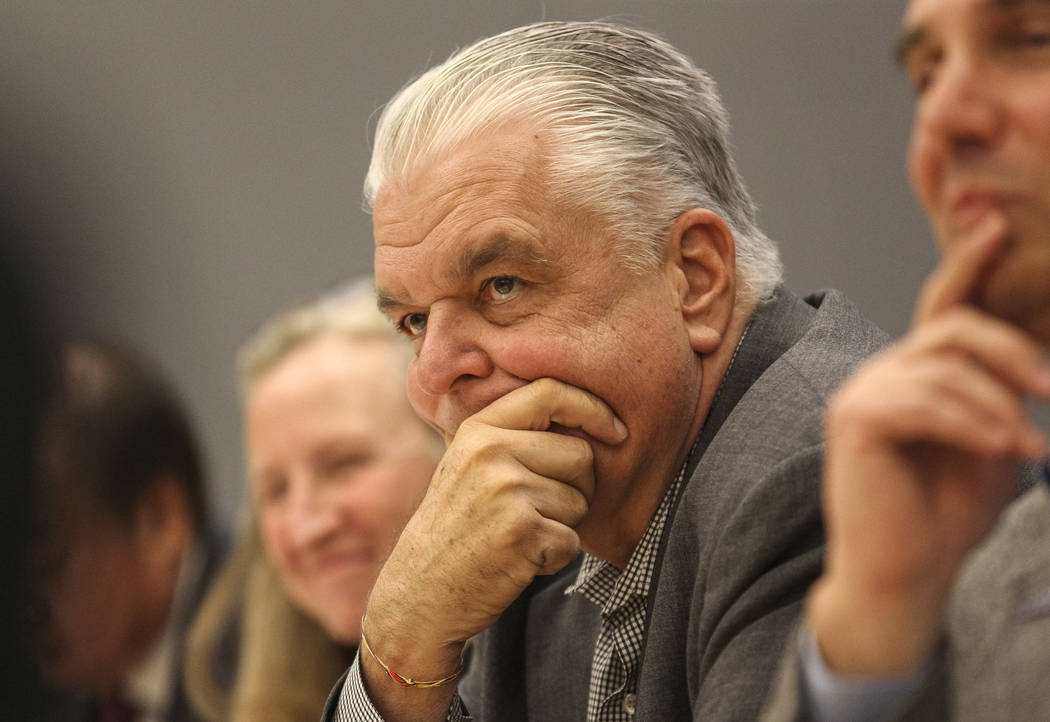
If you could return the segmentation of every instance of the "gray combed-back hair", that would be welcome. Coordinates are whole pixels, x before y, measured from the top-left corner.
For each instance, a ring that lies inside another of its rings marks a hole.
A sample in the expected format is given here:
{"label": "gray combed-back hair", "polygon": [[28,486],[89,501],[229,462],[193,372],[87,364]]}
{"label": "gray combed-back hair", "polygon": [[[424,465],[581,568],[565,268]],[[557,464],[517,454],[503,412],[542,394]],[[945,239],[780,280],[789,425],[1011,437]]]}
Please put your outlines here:
{"label": "gray combed-back hair", "polygon": [[667,230],[682,212],[699,206],[721,215],[735,235],[739,298],[755,301],[768,295],[783,275],[776,247],[757,227],[755,206],[730,155],[728,117],[713,79],[665,41],[646,32],[607,22],[543,22],[511,30],[466,47],[403,88],[387,105],[378,121],[371,164],[365,182],[365,202],[370,208],[385,183],[404,181],[412,170],[467,141],[503,127],[526,123],[532,129],[544,131],[553,143],[547,169],[561,201],[598,214],[608,226],[627,266],[638,271],[655,268],[662,259]]}

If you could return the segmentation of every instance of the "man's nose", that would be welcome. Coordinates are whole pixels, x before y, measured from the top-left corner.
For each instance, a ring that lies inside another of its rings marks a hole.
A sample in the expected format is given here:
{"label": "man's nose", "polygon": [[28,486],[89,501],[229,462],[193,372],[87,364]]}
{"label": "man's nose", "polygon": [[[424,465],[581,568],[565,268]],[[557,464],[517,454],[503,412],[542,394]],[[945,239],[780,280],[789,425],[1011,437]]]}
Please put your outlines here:
{"label": "man's nose", "polygon": [[494,370],[493,362],[482,346],[483,320],[475,318],[469,312],[455,307],[435,305],[430,309],[425,336],[414,363],[413,376],[420,389],[428,395],[439,396],[449,393],[462,380],[488,377]]}
{"label": "man's nose", "polygon": [[963,153],[986,149],[996,140],[1003,127],[1002,113],[996,81],[990,68],[977,57],[969,55],[960,55],[943,60],[935,75],[919,100],[917,123],[918,136],[916,142],[952,153]]}

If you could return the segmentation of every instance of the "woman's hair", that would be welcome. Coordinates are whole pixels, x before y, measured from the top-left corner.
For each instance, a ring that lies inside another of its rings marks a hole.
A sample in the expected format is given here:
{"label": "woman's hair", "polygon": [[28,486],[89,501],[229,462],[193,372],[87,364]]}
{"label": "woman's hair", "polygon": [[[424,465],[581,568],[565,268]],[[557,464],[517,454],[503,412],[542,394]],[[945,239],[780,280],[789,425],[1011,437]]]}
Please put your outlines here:
{"label": "woman's hair", "polygon": [[[211,587],[192,625],[187,641],[185,676],[188,696],[200,715],[214,722],[280,722],[315,721],[330,690],[352,660],[353,651],[328,637],[319,623],[293,604],[263,547],[254,510],[250,509],[248,524],[228,562]],[[332,335],[353,340],[389,340],[396,349],[404,348],[403,365],[390,371],[403,375],[411,356],[411,345],[402,343],[392,325],[376,308],[373,280],[361,277],[316,299],[283,312],[265,323],[238,351],[238,367],[242,397],[246,398],[255,382],[295,350],[317,338]]]}
{"label": "woman's hair", "polygon": [[400,342],[393,324],[377,309],[374,282],[370,275],[352,280],[314,300],[292,308],[268,320],[238,351],[237,361],[242,397],[246,395],[253,383],[291,353],[306,343],[324,335],[334,335],[357,340],[372,339],[389,341],[402,351],[402,358],[406,367],[412,353],[410,344]]}
{"label": "woman's hair", "polygon": [[254,525],[241,537],[231,557],[209,591],[188,635],[185,672],[187,693],[198,714],[212,722],[253,722],[263,720],[278,722],[315,721],[330,690],[352,660],[353,652],[328,638],[320,624],[296,607],[286,595],[277,573],[266,557]]}

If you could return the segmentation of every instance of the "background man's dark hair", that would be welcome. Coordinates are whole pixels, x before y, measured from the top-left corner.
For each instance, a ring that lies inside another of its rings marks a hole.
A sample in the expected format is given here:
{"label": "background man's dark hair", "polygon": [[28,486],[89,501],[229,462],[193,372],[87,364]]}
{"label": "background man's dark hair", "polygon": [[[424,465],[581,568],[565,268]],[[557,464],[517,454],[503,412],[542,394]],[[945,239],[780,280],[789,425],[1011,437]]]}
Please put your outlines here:
{"label": "background man's dark hair", "polygon": [[128,350],[112,343],[83,342],[71,344],[64,349],[42,419],[38,450],[38,465],[43,483],[52,494],[75,490],[102,511],[130,525],[137,506],[153,483],[165,476],[185,491],[187,504],[199,531],[208,523],[206,493],[200,453],[183,407],[171,389],[151,365]]}

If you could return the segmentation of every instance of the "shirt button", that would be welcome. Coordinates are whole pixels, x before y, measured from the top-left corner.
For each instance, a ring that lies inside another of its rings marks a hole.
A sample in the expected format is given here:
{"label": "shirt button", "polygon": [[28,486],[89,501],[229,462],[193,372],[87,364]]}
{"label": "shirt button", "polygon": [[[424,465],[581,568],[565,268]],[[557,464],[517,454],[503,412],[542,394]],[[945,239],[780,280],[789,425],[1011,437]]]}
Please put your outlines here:
{"label": "shirt button", "polygon": [[626,714],[633,716],[636,710],[636,693],[628,693],[624,696],[623,703],[623,709]]}

